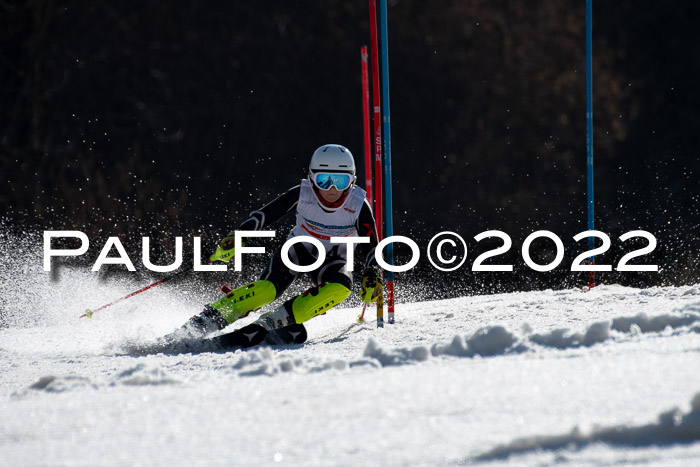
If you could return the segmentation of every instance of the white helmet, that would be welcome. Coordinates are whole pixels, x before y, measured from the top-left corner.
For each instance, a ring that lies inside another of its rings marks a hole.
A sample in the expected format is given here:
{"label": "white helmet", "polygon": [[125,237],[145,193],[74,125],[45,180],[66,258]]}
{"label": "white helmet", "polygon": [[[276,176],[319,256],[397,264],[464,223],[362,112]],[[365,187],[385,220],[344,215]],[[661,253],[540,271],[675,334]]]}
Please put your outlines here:
{"label": "white helmet", "polygon": [[[319,147],[313,154],[310,162],[308,178],[314,188],[316,200],[324,210],[332,212],[337,210],[344,205],[350,191],[356,180],[355,172],[356,172],[354,159],[351,152],[343,146],[335,144],[329,144]],[[329,203],[319,190],[328,190],[333,186],[343,193],[342,197],[334,203]]]}
{"label": "white helmet", "polygon": [[347,173],[352,175],[354,182],[356,170],[354,159],[350,150],[343,146],[335,144],[327,144],[318,148],[313,154],[310,162],[309,169],[310,174],[319,172],[342,173]]}

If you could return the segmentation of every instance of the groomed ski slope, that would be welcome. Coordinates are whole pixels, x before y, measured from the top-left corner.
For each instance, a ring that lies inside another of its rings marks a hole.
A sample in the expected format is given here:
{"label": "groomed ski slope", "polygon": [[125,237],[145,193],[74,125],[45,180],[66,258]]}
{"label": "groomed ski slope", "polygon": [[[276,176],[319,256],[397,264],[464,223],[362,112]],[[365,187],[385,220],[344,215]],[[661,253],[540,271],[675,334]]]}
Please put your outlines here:
{"label": "groomed ski slope", "polygon": [[[3,272],[2,305],[6,326],[0,329],[0,465],[450,465],[549,464],[569,461],[579,465],[625,462],[664,465],[700,464],[700,286],[636,289],[607,284],[585,293],[579,290],[546,291],[466,297],[452,300],[397,304],[397,323],[376,330],[371,309],[366,324],[355,323],[359,307],[336,309],[308,323],[309,341],[300,346],[262,348],[245,351],[139,355],[158,336],[168,333],[217,295],[216,289],[190,290],[167,284],[96,314],[92,320],[78,318],[88,306],[104,304],[144,285],[136,280],[100,280],[91,272],[63,268],[56,282],[32,267],[19,272],[10,267]],[[233,326],[250,323],[253,316]]]}

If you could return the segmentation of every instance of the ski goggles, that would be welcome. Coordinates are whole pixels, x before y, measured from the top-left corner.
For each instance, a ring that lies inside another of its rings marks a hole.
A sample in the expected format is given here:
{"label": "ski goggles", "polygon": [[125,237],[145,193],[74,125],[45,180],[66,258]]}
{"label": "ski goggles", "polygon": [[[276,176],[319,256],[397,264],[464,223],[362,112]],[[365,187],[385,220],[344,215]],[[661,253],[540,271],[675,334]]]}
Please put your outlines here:
{"label": "ski goggles", "polygon": [[354,178],[350,175],[345,173],[330,173],[318,172],[320,173],[311,174],[313,183],[321,190],[329,190],[333,185],[340,191],[346,190],[352,183]]}

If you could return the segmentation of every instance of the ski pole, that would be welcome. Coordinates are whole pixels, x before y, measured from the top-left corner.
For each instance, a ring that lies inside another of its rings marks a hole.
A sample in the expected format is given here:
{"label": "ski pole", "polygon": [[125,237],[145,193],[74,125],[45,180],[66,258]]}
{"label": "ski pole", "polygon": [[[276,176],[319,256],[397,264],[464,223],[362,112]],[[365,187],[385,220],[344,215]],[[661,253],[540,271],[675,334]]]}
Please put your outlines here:
{"label": "ski pole", "polygon": [[364,315],[366,310],[367,304],[363,304],[363,306],[362,311],[360,315],[358,315],[358,322],[364,322]]}
{"label": "ski pole", "polygon": [[93,310],[87,308],[84,314],[79,317],[81,318],[86,317],[91,318],[95,312],[99,311],[120,302],[132,297],[154,287],[181,276],[194,271],[194,267],[187,269],[166,277],[143,288],[131,293],[112,302]]}
{"label": "ski pole", "polygon": [[[377,310],[377,327],[383,327],[384,322],[383,317],[384,293],[382,291],[377,298],[376,304]],[[358,317],[357,322],[364,322],[364,316],[367,306],[364,302],[361,314]]]}
{"label": "ski pole", "polygon": [[378,328],[382,327],[383,329],[384,325],[383,312],[384,300],[384,296],[383,289],[382,291],[378,297],[376,303],[377,322],[377,326]]}

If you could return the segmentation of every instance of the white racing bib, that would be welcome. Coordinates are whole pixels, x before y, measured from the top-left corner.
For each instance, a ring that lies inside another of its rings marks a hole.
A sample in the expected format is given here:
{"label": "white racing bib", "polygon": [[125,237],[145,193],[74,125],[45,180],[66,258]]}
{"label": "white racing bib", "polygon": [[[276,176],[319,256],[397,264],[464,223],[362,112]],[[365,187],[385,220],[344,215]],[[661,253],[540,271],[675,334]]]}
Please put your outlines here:
{"label": "white racing bib", "polygon": [[310,183],[306,178],[301,181],[300,197],[297,205],[296,224],[290,233],[289,238],[300,236],[310,236],[321,241],[328,252],[335,244],[330,243],[330,237],[357,237],[358,233],[355,225],[367,193],[361,188],[353,185],[344,204],[334,212],[328,212],[322,209]]}

